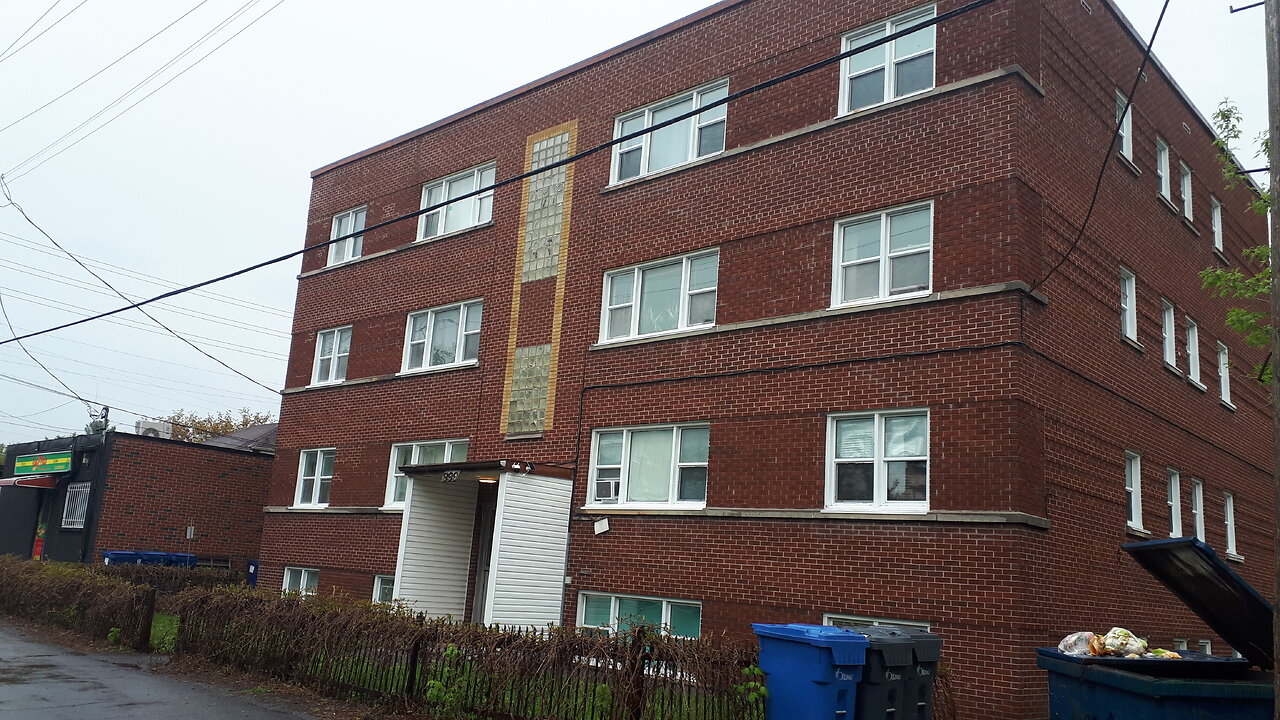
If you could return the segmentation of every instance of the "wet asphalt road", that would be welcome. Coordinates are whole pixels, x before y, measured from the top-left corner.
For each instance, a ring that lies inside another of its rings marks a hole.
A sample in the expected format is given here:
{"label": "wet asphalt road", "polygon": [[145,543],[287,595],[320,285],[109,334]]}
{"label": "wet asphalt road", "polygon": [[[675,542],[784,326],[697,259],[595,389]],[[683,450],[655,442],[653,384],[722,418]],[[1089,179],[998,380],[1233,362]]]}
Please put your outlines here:
{"label": "wet asphalt road", "polygon": [[0,620],[0,720],[211,720],[234,717],[255,720],[287,720],[310,719],[316,716],[288,707],[266,695],[245,695],[219,687],[186,681],[181,678],[149,671],[151,657],[132,653],[85,653],[43,642]]}

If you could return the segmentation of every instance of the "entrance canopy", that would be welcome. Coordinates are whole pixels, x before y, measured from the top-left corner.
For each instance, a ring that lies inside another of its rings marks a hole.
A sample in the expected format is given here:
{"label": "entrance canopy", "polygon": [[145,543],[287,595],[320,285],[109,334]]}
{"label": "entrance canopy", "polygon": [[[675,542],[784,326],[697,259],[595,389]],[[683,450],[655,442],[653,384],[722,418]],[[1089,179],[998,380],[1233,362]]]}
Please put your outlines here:
{"label": "entrance canopy", "polygon": [[12,486],[45,489],[52,489],[56,488],[58,480],[58,476],[54,475],[24,475],[14,477],[0,478],[0,487]]}
{"label": "entrance canopy", "polygon": [[422,480],[431,479],[446,483],[465,481],[488,483],[496,483],[503,473],[512,473],[526,475],[534,474],[542,476],[569,479],[573,476],[569,468],[537,464],[532,462],[506,459],[484,461],[471,461],[399,466],[398,471],[406,475]]}

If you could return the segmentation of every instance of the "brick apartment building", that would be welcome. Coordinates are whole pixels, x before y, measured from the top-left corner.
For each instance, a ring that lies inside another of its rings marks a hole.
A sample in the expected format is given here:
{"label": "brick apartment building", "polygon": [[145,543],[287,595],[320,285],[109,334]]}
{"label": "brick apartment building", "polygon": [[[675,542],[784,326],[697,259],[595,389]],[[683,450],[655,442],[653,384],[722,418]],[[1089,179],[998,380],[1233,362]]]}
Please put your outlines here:
{"label": "brick apartment building", "polygon": [[[262,583],[406,600],[422,611],[490,622],[608,626],[638,614],[681,633],[749,633],[749,622],[901,621],[927,625],[943,636],[967,717],[1044,717],[1044,681],[1031,652],[1071,631],[1125,625],[1163,645],[1225,645],[1117,548],[1126,541],[1198,533],[1260,588],[1271,583],[1270,414],[1251,373],[1260,358],[1223,325],[1228,304],[1199,288],[1199,269],[1242,263],[1242,249],[1265,241],[1264,220],[1247,209],[1252,189],[1223,185],[1209,127],[1157,62],[1148,66],[1111,158],[1087,234],[1073,246],[1122,103],[1140,65],[1143,42],[1108,0],[1003,0],[563,167],[305,255],[263,547]],[[306,243],[336,238],[539,167],[957,7],[956,1],[729,0],[492,100],[315,171]]]}

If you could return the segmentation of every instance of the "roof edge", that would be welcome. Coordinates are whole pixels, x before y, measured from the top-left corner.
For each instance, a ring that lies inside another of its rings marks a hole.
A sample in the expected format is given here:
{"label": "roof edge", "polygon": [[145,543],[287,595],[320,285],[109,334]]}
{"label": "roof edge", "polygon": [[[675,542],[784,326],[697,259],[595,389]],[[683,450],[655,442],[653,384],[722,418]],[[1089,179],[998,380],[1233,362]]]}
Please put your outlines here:
{"label": "roof edge", "polygon": [[627,51],[694,24],[733,6],[745,3],[750,0],[721,0],[714,4],[656,29],[504,93],[441,119],[325,165],[312,171],[310,175],[313,179],[334,169],[416,138],[435,130],[576,73]]}

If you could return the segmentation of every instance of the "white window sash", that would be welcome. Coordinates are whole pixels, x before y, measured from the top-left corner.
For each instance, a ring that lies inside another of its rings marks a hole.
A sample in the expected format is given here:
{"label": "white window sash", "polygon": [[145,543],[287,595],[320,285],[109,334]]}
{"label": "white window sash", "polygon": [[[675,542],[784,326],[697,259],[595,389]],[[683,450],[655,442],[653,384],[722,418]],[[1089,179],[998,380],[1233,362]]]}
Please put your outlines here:
{"label": "white window sash", "polygon": [[[700,251],[675,258],[668,258],[630,267],[607,272],[604,277],[599,342],[605,343],[713,327],[715,323],[714,310],[711,322],[694,324],[689,321],[691,299],[698,295],[718,293],[719,248],[709,251]],[[640,328],[645,272],[676,264],[681,263],[681,284],[679,290],[676,324],[674,328],[641,333]],[[717,279],[716,284],[706,288],[691,289],[691,272],[694,261],[714,256],[717,268]],[[616,278],[631,277],[631,297],[629,302],[611,304],[611,286]],[[609,337],[611,311],[630,308],[628,328],[626,334]]]}
{"label": "white window sash", "polygon": [[[833,239],[832,307],[847,307],[924,296],[932,293],[934,224],[933,203],[929,202],[893,208],[843,219],[836,222]],[[927,208],[929,218],[929,241],[926,246],[890,252],[891,219],[896,216],[906,215]],[[874,219],[879,222],[880,240],[880,251],[876,257],[852,260],[843,260],[843,234],[845,228]],[[925,288],[895,293],[891,289],[893,260],[916,254],[928,254],[929,260]],[[875,296],[845,301],[844,268],[878,261],[878,291]]]}
{"label": "white window sash", "polygon": [[[852,70],[852,58],[862,54],[843,59],[841,63],[839,102],[841,114],[865,111],[898,99],[926,92],[936,87],[936,59],[937,43],[935,27],[929,27],[917,32],[934,33],[933,42],[926,47],[903,57],[895,57],[898,39],[864,51],[871,53],[879,53],[880,62],[857,71]],[[894,26],[918,22],[932,18],[936,15],[936,7],[930,6],[926,8],[913,10],[856,30],[845,35],[842,47],[844,52],[855,49],[878,34],[881,38],[896,31]],[[926,87],[900,95],[898,91],[898,67],[909,61],[929,54],[934,54],[933,81]],[[879,102],[855,108],[850,90],[851,80],[876,72],[884,71],[883,93]]]}
{"label": "white window sash", "polygon": [[1136,276],[1129,270],[1121,268],[1120,276],[1121,280],[1121,328],[1123,336],[1132,340],[1137,340],[1136,284]]}
{"label": "white window sash", "polygon": [[[333,216],[331,227],[331,241],[343,235],[363,230],[366,222],[367,206],[362,206]],[[358,235],[329,245],[327,265],[333,265],[343,263],[361,257],[363,235]],[[344,220],[348,223],[346,227],[343,226]]]}
{"label": "white window sash", "polygon": [[1132,106],[1124,95],[1116,90],[1116,114],[1120,144],[1120,152],[1127,159],[1132,161],[1133,155],[1132,114]]}
{"label": "white window sash", "polygon": [[[930,450],[930,414],[927,409],[917,408],[890,411],[828,415],[827,434],[826,495],[824,512],[840,512],[920,513],[928,511],[931,483]],[[891,417],[923,416],[925,421],[925,453],[920,456],[887,456],[885,445],[885,421]],[[873,454],[871,458],[845,459],[836,457],[837,426],[840,421],[863,418],[873,418]],[[890,462],[925,462],[925,484],[923,500],[889,500],[888,495],[888,467]],[[873,494],[871,502],[837,500],[838,470],[840,465],[847,464],[868,463],[872,464]]]}
{"label": "white window sash", "polygon": [[[373,593],[372,599],[374,603],[386,603],[393,602],[394,598],[394,587],[395,575],[375,575]],[[384,600],[383,595],[389,595]]]}
{"label": "white window sash", "polygon": [[[315,355],[313,367],[312,385],[317,385],[340,382],[346,379],[346,367],[342,369],[341,377],[338,377],[338,365],[340,359],[349,358],[352,326],[324,330],[317,333],[315,347]],[[324,340],[328,336],[332,336],[331,352],[327,354],[323,353]],[[343,334],[346,333],[348,347],[346,352],[341,351]],[[324,360],[329,360],[328,371],[322,374],[321,368]]]}
{"label": "white window sash", "polygon": [[[676,507],[699,508],[706,506],[705,494],[702,500],[679,500],[680,469],[685,468],[709,468],[709,462],[682,462],[679,457],[683,432],[692,429],[709,429],[710,425],[704,423],[598,429],[592,432],[592,460],[588,496],[588,506],[619,508],[651,508]],[[632,438],[635,432],[670,430],[672,435],[672,456],[667,485],[667,501],[629,501],[630,469]],[[600,437],[612,433],[623,433],[620,465],[611,464],[607,465],[598,464]],[[600,500],[597,493],[600,469],[618,470],[617,489],[613,499]],[[708,486],[710,478],[708,471]]]}
{"label": "white window sash", "polygon": [[1198,331],[1198,326],[1190,317],[1186,317],[1186,335],[1188,362],[1188,376],[1189,380],[1197,385],[1201,385],[1200,380],[1200,365]]}
{"label": "white window sash", "polygon": [[1201,541],[1205,541],[1204,506],[1204,492],[1203,482],[1194,478],[1192,481],[1192,512],[1195,535]]}
{"label": "white window sash", "polygon": [[444,446],[444,462],[459,462],[464,460],[469,450],[469,438],[454,438],[448,439],[396,443],[391,446],[387,483],[383,508],[404,508],[405,498],[396,499],[397,489],[401,479],[405,480],[406,495],[408,490],[407,476],[398,471],[397,458],[401,449],[409,449],[409,464],[422,464],[422,457],[428,448]]}
{"label": "white window sash", "polygon": [[[623,143],[613,146],[611,183],[626,182],[658,172],[664,172],[703,158],[722,153],[725,145],[715,151],[700,155],[698,145],[702,130],[718,123],[725,123],[727,128],[727,105],[720,105],[724,110],[723,115],[704,118],[704,113],[692,116],[683,160],[657,170],[650,171],[650,153],[652,146],[652,131],[638,136],[628,144]],[[622,114],[615,119],[615,140],[636,131],[623,132],[624,124],[636,119],[642,119],[642,129],[647,130],[654,125],[653,113],[692,100],[690,111],[700,110],[705,102],[704,96],[723,89],[727,92],[729,79],[720,79],[654,103],[648,106]],[[622,156],[637,149],[640,154],[639,168],[635,174],[622,177]],[[678,122],[668,127],[674,127]]]}
{"label": "white window sash", "polygon": [[[478,347],[476,358],[465,358],[466,339],[480,334],[482,326],[478,326],[475,330],[467,330],[468,320],[472,312],[479,312],[483,318],[483,299],[474,299],[460,303],[428,309],[411,313],[407,316],[401,373],[408,373],[453,368],[478,364]],[[457,335],[454,339],[454,362],[431,364],[431,353],[434,337],[436,315],[454,310],[459,310]],[[426,317],[425,335],[422,340],[412,340],[414,321],[418,318]],[[422,347],[421,365],[411,365],[414,347]]]}
{"label": "white window sash", "polygon": [[1162,332],[1164,361],[1169,365],[1175,368],[1177,367],[1176,346],[1177,342],[1176,331],[1176,315],[1174,306],[1168,301],[1162,299]]}
{"label": "white window sash", "polygon": [[303,595],[314,595],[318,587],[318,568],[285,567],[283,578],[283,593],[296,592]]}
{"label": "white window sash", "polygon": [[1128,522],[1129,527],[1139,530],[1143,530],[1141,483],[1141,458],[1138,453],[1126,452],[1125,462],[1126,495],[1127,499],[1130,518]]}
{"label": "white window sash", "polygon": [[1230,367],[1229,350],[1223,343],[1218,343],[1218,366],[1221,401],[1231,407]]}
{"label": "white window sash", "polygon": [[[491,218],[494,191],[490,190],[463,200],[453,201],[419,217],[417,236],[418,241],[430,240],[466,230],[488,222]],[[421,195],[421,208],[425,208],[446,200],[450,183],[470,178],[472,183],[471,193],[493,183],[485,182],[485,176],[496,173],[496,162],[489,162],[452,175],[434,180],[423,185]],[[465,220],[465,224],[452,230],[446,230],[446,218],[449,210],[459,208],[457,202],[470,203],[471,216]],[[436,202],[431,202],[431,195],[433,190],[438,190],[440,194]],[[428,233],[431,218],[435,218],[435,230]]]}
{"label": "white window sash", "polygon": [[[674,599],[646,596],[625,595],[597,592],[584,592],[579,594],[577,626],[597,629],[612,634],[616,632],[623,618],[619,617],[619,605],[621,600],[636,600],[662,603],[661,617],[662,633],[671,635],[670,628],[671,610],[673,605],[698,607],[699,611],[699,634],[701,634],[702,619],[701,615],[702,605],[700,601]],[[606,598],[610,600],[609,625],[586,625],[586,601],[588,597],[597,598]]]}
{"label": "white window sash", "polygon": [[1180,162],[1181,180],[1181,187],[1183,207],[1183,215],[1189,221],[1193,219],[1192,184],[1192,170],[1184,163]]}
{"label": "white window sash", "polygon": [[[333,474],[324,475],[324,458],[327,453],[334,456],[333,460],[336,464],[336,448],[304,449],[300,455],[294,505],[296,507],[328,507],[329,501],[319,502],[322,484],[327,481],[331,493]],[[315,455],[315,475],[306,475],[306,462],[309,455]],[[311,480],[311,490],[309,495],[304,497],[304,480]]]}
{"label": "white window sash", "polygon": [[1161,138],[1157,138],[1156,143],[1157,161],[1156,168],[1156,172],[1159,179],[1159,194],[1167,200],[1171,200],[1170,148],[1166,142]]}
{"label": "white window sash", "polygon": [[1179,537],[1183,536],[1181,517],[1180,474],[1176,469],[1169,468],[1167,478],[1167,504],[1169,509],[1170,527],[1170,537]]}
{"label": "white window sash", "polygon": [[1223,252],[1222,205],[1216,198],[1211,196],[1211,217],[1214,249],[1219,252]]}
{"label": "white window sash", "polygon": [[1234,495],[1230,492],[1224,492],[1224,520],[1226,535],[1226,552],[1230,555],[1237,555],[1235,519],[1234,516]]}

